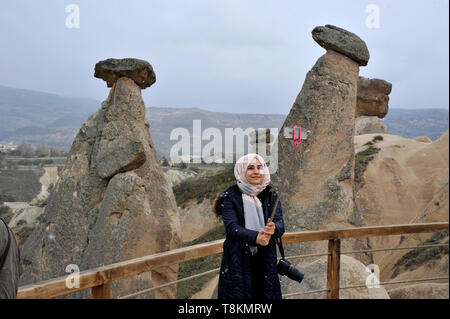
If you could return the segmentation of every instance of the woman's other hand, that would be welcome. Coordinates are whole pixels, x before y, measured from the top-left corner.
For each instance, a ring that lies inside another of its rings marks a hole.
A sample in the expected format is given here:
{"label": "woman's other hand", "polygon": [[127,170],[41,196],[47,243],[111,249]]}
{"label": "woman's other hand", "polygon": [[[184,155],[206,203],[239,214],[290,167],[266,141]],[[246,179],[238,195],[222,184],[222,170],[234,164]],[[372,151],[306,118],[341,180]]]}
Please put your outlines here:
{"label": "woman's other hand", "polygon": [[260,230],[258,234],[256,239],[256,243],[262,246],[267,246],[269,242],[271,236],[265,234],[265,230]]}

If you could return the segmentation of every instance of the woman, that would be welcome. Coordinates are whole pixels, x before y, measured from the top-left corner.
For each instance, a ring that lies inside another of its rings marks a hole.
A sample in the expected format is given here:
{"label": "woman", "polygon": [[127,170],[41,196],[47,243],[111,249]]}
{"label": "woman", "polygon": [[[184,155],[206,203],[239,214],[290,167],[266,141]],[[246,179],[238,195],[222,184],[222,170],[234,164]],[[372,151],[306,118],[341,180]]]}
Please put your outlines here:
{"label": "woman", "polygon": [[249,154],[240,158],[235,164],[234,171],[237,184],[227,189],[216,202],[215,209],[216,214],[221,214],[226,231],[226,239],[223,245],[223,254],[219,278],[218,299],[281,299],[281,290],[277,270],[276,237],[282,236],[284,232],[284,225],[280,201],[272,222],[270,218],[272,207],[268,204],[276,202],[276,193],[271,191],[270,180],[270,175],[266,164],[261,156],[257,154]]}

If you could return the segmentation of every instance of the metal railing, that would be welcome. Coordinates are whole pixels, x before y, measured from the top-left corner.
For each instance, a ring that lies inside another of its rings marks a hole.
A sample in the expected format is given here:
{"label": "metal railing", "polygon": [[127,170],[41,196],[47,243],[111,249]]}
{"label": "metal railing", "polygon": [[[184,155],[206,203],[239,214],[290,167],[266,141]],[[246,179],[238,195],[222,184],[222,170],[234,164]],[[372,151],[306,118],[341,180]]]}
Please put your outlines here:
{"label": "metal railing", "polygon": [[[87,289],[91,289],[91,297],[95,299],[111,298],[111,282],[154,270],[158,268],[220,253],[222,252],[223,239],[215,241],[177,249],[142,257],[84,271],[79,273],[79,288],[67,288],[66,283],[66,276],[60,277],[30,285],[20,287],[17,298],[54,298]],[[339,287],[340,271],[340,254],[348,254],[389,250],[420,248],[427,248],[427,246],[403,247],[341,252],[340,247],[341,239],[418,233],[449,232],[449,222],[438,222],[436,223],[429,223],[402,225],[374,226],[344,229],[309,231],[286,233],[282,236],[285,244],[300,242],[321,241],[328,240],[328,253],[293,256],[288,258],[300,258],[324,255],[328,255],[327,266],[327,285],[326,289],[286,294],[282,296],[286,298],[295,295],[325,292],[328,299],[333,299],[339,298],[339,290],[362,287],[366,285]],[[218,268],[206,272],[154,287],[119,298],[130,298],[140,294],[218,271]],[[383,284],[393,284],[397,283],[448,279],[448,277],[439,277],[407,281],[379,283]],[[434,247],[442,245],[428,245],[428,247]]]}

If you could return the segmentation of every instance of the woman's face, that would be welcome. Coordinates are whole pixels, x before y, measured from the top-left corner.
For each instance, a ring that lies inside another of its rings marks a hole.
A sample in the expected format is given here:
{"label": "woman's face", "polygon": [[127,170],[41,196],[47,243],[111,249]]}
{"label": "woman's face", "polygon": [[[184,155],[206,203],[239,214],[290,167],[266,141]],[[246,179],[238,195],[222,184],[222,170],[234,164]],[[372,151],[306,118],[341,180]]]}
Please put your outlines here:
{"label": "woman's face", "polygon": [[263,167],[260,161],[257,158],[254,160],[248,165],[245,176],[247,180],[250,184],[257,185],[261,184],[264,178],[263,169]]}

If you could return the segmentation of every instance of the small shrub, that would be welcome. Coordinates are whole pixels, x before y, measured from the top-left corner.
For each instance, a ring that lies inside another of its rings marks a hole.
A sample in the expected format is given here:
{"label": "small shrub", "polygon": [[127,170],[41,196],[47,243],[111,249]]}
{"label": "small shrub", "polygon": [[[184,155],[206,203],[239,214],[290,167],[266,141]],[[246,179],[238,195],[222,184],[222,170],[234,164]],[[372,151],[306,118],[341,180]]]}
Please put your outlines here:
{"label": "small shrub", "polygon": [[369,146],[368,148],[362,151],[357,153],[355,159],[358,162],[368,162],[372,160],[373,158],[372,154],[373,155],[377,154],[380,150],[381,149],[373,146]]}
{"label": "small shrub", "polygon": [[19,227],[27,224],[26,220],[22,219],[18,221],[16,225],[18,226],[16,227]]}
{"label": "small shrub", "polygon": [[195,166],[189,165],[189,168],[190,170],[195,172],[195,173],[199,174],[201,173],[201,169],[199,167]]}
{"label": "small shrub", "polygon": [[374,137],[373,137],[372,141],[374,142],[381,141],[383,140],[383,136],[379,135]]}
{"label": "small shrub", "polygon": [[16,227],[14,228],[14,232],[19,236],[20,240],[21,243],[25,242],[25,241],[32,232],[36,227],[38,225],[32,224],[30,225],[26,224],[20,227]]}
{"label": "small shrub", "polygon": [[380,150],[380,148],[375,147],[371,145],[368,148],[362,151],[357,153],[355,156],[355,180],[358,184],[362,182],[362,177],[366,169],[369,162],[373,160],[375,154],[377,154]]}
{"label": "small shrub", "polygon": [[8,206],[2,204],[4,203],[0,202],[0,218],[1,218],[7,223],[9,223],[13,216],[13,212],[12,211]]}
{"label": "small shrub", "polygon": [[394,270],[393,277],[396,277],[402,269],[411,270],[416,269],[422,265],[428,263],[432,263],[441,258],[444,254],[448,254],[449,248],[444,246],[440,247],[435,247],[423,248],[419,246],[433,245],[440,243],[442,239],[449,235],[445,232],[437,232],[432,234],[430,238],[424,242],[419,244],[417,248],[411,250],[404,255],[398,260],[394,266]]}
{"label": "small shrub", "polygon": [[173,166],[175,166],[175,167],[180,169],[184,169],[188,168],[188,164],[184,162],[181,162],[177,164]]}
{"label": "small shrub", "polygon": [[8,193],[0,193],[0,205],[2,201],[3,202],[14,202],[15,200],[14,196]]}
{"label": "small shrub", "polygon": [[170,165],[168,161],[166,160],[168,159],[164,159],[161,164],[161,166],[165,167],[169,167]]}
{"label": "small shrub", "polygon": [[227,168],[220,171],[216,174],[188,178],[173,187],[173,190],[178,206],[184,207],[189,200],[195,199],[199,202],[206,198],[212,199],[216,197],[236,182],[233,169]]}

